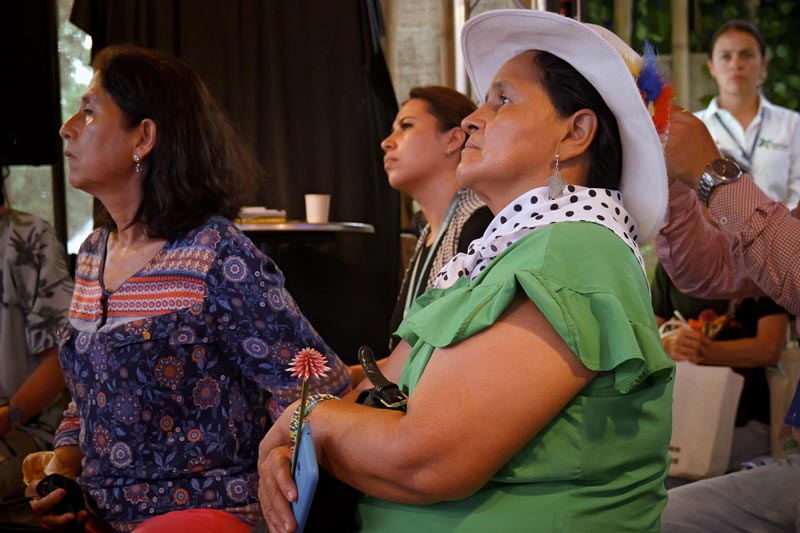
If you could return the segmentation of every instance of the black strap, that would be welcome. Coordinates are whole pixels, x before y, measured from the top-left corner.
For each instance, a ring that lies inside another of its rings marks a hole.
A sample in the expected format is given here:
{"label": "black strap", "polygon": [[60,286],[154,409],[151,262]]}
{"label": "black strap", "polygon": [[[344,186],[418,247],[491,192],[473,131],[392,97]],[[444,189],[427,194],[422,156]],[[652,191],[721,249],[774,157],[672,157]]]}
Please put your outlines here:
{"label": "black strap", "polygon": [[368,346],[363,346],[359,349],[358,356],[366,376],[373,385],[378,398],[385,408],[405,411],[408,399],[405,393],[403,393],[397,385],[386,378],[381,371],[377,363],[372,350]]}

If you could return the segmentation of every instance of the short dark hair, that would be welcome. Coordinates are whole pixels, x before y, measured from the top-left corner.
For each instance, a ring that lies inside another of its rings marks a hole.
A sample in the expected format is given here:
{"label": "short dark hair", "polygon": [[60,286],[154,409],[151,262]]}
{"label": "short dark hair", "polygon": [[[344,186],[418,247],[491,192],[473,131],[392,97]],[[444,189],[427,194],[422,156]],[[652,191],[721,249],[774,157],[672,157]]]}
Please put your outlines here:
{"label": "short dark hair", "polygon": [[586,186],[595,188],[618,189],[622,171],[622,149],[618,125],[615,117],[599,93],[589,81],[567,62],[550,53],[539,51],[535,56],[534,63],[539,81],[551,100],[552,104],[561,117],[567,117],[582,109],[590,109],[596,114],[598,126],[595,136],[589,148],[590,163]]}
{"label": "short dark hair", "polygon": [[[102,50],[94,59],[93,66],[104,88],[123,112],[131,128],[145,119],[152,119],[157,125],[157,137],[152,150],[142,161],[142,202],[133,220],[145,224],[148,236],[155,238],[173,238],[200,225],[214,214],[233,219],[248,196],[252,192],[261,173],[259,165],[243,143],[199,76],[184,62],[165,53],[130,45],[113,45]],[[106,223],[114,227],[106,213]]]}
{"label": "short dark hair", "polygon": [[413,87],[409,92],[409,99],[419,99],[426,102],[430,113],[437,118],[441,126],[442,130],[446,131],[460,126],[463,119],[477,109],[475,103],[466,96],[459,92],[442,86]]}
{"label": "short dark hair", "polygon": [[713,58],[713,50],[717,40],[728,31],[737,31],[749,34],[757,41],[760,51],[762,57],[766,57],[766,48],[765,39],[756,25],[749,21],[744,19],[730,19],[717,28],[711,39],[708,53],[710,58]]}

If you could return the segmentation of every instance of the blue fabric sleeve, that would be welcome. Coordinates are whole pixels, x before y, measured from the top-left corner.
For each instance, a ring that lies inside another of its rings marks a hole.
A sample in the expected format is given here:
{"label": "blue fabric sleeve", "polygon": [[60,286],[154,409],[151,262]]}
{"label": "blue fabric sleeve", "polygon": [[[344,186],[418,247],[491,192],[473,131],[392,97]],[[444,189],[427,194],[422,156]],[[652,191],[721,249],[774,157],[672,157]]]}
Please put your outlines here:
{"label": "blue fabric sleeve", "polygon": [[288,367],[296,353],[306,347],[315,349],[324,355],[331,370],[321,380],[312,380],[311,390],[339,394],[349,388],[349,375],[346,366],[318,334],[302,313],[284,286],[284,277],[273,261],[258,250],[248,238],[239,233],[220,241],[218,258],[208,275],[208,294],[206,298],[207,309],[214,318],[222,341],[244,375],[272,394],[271,414],[275,419],[285,407],[300,397],[302,382],[292,377]]}

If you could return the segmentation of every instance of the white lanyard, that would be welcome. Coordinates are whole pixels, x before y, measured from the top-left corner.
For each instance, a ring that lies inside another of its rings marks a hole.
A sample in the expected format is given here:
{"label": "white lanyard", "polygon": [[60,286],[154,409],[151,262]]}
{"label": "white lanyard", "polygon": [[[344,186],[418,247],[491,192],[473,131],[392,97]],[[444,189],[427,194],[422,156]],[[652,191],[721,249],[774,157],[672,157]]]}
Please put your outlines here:
{"label": "white lanyard", "polygon": [[721,118],[718,112],[714,112],[714,116],[723,128],[732,141],[736,144],[744,161],[748,165],[752,165],[752,159],[760,137],[762,127],[766,117],[766,111],[763,107],[759,113],[760,120],[756,134],[749,153],[745,151],[744,147],[740,144],[729,128]]}

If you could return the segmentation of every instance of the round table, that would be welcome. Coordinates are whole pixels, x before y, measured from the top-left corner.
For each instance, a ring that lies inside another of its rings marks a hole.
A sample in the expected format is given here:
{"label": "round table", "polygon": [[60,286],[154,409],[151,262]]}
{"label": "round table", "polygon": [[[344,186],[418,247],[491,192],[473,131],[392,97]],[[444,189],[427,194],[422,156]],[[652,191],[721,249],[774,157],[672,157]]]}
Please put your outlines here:
{"label": "round table", "polygon": [[279,247],[284,244],[301,243],[307,243],[311,244],[332,240],[336,234],[347,233],[374,234],[376,229],[370,224],[351,222],[341,222],[311,223],[303,221],[288,221],[272,223],[236,223],[237,227],[252,239],[262,252],[271,257],[279,264]]}

